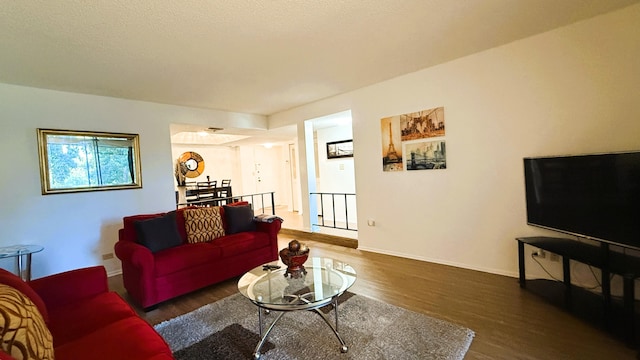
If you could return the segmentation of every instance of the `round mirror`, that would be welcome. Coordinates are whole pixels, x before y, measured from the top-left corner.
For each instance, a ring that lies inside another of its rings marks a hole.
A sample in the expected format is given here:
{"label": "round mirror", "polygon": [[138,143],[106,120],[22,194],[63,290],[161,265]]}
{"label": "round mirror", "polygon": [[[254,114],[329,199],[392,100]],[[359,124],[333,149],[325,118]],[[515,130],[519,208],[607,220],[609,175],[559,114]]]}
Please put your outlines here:
{"label": "round mirror", "polygon": [[193,171],[197,169],[198,164],[196,160],[192,159],[188,159],[185,163],[186,168],[189,170]]}
{"label": "round mirror", "polygon": [[202,157],[198,153],[194,152],[184,152],[179,158],[180,168],[184,176],[189,178],[193,178],[197,177],[203,173],[204,169],[204,161]]}

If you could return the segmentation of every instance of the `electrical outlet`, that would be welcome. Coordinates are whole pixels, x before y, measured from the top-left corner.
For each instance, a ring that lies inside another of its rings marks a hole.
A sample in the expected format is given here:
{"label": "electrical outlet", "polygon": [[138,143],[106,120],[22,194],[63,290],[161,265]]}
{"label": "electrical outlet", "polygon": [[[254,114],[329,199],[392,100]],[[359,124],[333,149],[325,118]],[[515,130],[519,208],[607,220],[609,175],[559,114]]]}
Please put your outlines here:
{"label": "electrical outlet", "polygon": [[114,254],[112,253],[106,253],[108,254],[103,254],[102,256],[102,260],[107,260],[112,259],[114,258]]}
{"label": "electrical outlet", "polygon": [[546,252],[544,250],[540,249],[533,251],[532,255],[539,258],[545,258],[546,256]]}

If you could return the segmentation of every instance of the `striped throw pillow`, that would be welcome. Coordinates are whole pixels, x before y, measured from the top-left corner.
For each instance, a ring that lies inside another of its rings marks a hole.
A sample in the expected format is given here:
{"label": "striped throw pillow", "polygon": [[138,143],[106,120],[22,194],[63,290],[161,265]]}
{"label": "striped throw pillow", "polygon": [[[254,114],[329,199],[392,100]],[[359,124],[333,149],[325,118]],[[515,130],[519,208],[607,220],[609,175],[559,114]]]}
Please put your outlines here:
{"label": "striped throw pillow", "polygon": [[4,284],[0,284],[0,333],[1,341],[0,346],[4,352],[19,360],[44,359],[54,359],[54,352],[52,336],[46,325],[42,316],[36,306],[29,298],[19,291],[14,288]]}

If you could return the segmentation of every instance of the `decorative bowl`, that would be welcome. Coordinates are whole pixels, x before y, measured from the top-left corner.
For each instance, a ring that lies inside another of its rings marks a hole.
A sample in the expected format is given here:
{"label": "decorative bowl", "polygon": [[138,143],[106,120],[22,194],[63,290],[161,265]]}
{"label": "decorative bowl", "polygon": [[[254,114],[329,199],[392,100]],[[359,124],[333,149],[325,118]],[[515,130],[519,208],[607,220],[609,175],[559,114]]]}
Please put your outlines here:
{"label": "decorative bowl", "polygon": [[280,250],[279,255],[281,260],[287,267],[287,271],[285,272],[285,276],[290,275],[299,275],[302,271],[302,273],[306,274],[303,264],[307,261],[309,254],[309,249],[306,245],[302,244],[296,240],[292,240],[288,245],[288,247]]}
{"label": "decorative bowl", "polygon": [[307,260],[309,255],[308,252],[304,254],[296,255],[292,255],[288,253],[288,249],[284,249],[280,251],[280,257],[283,263],[287,266],[290,271],[296,271],[300,269]]}

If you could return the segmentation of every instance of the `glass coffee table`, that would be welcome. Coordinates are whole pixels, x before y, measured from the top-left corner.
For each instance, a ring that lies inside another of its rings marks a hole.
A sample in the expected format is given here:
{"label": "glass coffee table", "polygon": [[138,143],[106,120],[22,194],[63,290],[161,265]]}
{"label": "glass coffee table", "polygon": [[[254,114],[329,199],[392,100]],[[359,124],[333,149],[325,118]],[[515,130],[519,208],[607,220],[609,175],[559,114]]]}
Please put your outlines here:
{"label": "glass coffee table", "polygon": [[[349,350],[339,333],[338,326],[338,297],[353,285],[356,279],[356,272],[350,265],[331,258],[311,257],[306,261],[302,270],[289,274],[284,264],[273,262],[255,268],[241,277],[238,283],[239,292],[246,297],[258,307],[258,313],[259,331],[261,338],[253,354],[255,359],[259,359],[261,355],[260,351],[270,332],[286,312],[305,310],[313,311],[318,314],[333,331],[341,345],[340,350],[344,353]],[[272,311],[281,312],[263,333],[263,313]],[[334,306],[335,325],[319,308],[330,304]]]}

